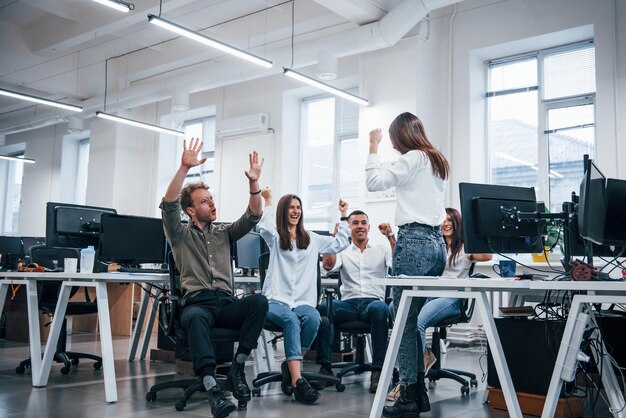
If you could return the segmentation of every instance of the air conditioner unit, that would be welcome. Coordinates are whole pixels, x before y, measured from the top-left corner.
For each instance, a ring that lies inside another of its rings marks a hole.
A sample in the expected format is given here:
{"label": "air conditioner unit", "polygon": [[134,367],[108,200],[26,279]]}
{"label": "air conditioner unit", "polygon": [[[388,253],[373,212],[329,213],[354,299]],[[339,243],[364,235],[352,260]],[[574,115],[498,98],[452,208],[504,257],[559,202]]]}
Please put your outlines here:
{"label": "air conditioner unit", "polygon": [[217,121],[217,136],[220,138],[227,138],[237,136],[255,134],[266,133],[269,127],[268,114],[266,113],[255,113],[241,116],[223,119]]}

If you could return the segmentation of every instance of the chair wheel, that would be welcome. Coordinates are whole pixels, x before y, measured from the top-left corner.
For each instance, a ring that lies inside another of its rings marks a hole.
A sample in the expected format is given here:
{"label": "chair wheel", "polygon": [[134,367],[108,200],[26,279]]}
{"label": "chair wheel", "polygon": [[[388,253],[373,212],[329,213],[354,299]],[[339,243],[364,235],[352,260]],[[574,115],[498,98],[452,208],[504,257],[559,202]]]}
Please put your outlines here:
{"label": "chair wheel", "polygon": [[462,396],[466,396],[469,395],[469,387],[467,386],[462,386],[461,388],[461,392]]}
{"label": "chair wheel", "polygon": [[175,409],[178,411],[182,411],[185,409],[186,405],[186,401],[182,400],[180,400],[175,403]]}
{"label": "chair wheel", "polygon": [[477,379],[471,379],[470,383],[471,387],[477,388],[476,387],[478,386],[478,382]]}
{"label": "chair wheel", "polygon": [[17,366],[15,370],[16,374],[20,374],[18,375],[24,374],[25,370],[25,366],[20,365],[18,366]]}
{"label": "chair wheel", "polygon": [[239,400],[238,403],[238,409],[241,410],[246,410],[247,408],[247,401],[243,400]]}
{"label": "chair wheel", "polygon": [[63,375],[67,375],[69,373],[70,369],[70,367],[68,366],[64,366],[61,368],[61,372]]}
{"label": "chair wheel", "polygon": [[93,369],[100,370],[102,367],[102,362],[100,361],[96,361],[98,362],[95,362],[93,366],[95,368]]}
{"label": "chair wheel", "polygon": [[150,391],[146,393],[146,399],[148,402],[155,401],[157,398],[157,393],[155,392]]}
{"label": "chair wheel", "polygon": [[253,397],[260,397],[261,395],[261,389],[259,388],[252,388],[251,393]]}
{"label": "chair wheel", "polygon": [[71,359],[71,365],[77,366],[79,363],[79,359],[77,358],[73,358],[75,359]]}
{"label": "chair wheel", "polygon": [[337,391],[340,392],[344,392],[345,390],[345,385],[341,383],[335,385]]}

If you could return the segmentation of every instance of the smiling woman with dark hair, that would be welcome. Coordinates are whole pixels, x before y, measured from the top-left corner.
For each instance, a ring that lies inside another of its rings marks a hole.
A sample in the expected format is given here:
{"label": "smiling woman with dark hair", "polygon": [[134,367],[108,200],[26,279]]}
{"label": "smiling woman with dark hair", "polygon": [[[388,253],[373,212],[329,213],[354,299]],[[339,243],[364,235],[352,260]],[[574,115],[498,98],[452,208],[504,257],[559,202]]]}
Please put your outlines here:
{"label": "smiling woman with dark hair", "polygon": [[[349,231],[344,221],[335,237],[319,235],[304,228],[301,198],[292,194],[282,196],[277,205],[275,220],[270,188],[264,188],[261,193],[266,205],[259,226],[261,235],[270,249],[270,259],[262,291],[269,301],[268,320],[283,329],[284,343],[286,360],[281,366],[283,377],[281,388],[285,395],[291,396],[292,392],[297,401],[307,404],[315,403],[320,395],[301,375],[301,364],[304,354],[310,347],[317,333],[321,320],[320,315],[316,308],[318,298],[317,281],[319,254],[336,254],[349,245]],[[346,206],[343,210],[340,204],[340,210],[345,217]]]}

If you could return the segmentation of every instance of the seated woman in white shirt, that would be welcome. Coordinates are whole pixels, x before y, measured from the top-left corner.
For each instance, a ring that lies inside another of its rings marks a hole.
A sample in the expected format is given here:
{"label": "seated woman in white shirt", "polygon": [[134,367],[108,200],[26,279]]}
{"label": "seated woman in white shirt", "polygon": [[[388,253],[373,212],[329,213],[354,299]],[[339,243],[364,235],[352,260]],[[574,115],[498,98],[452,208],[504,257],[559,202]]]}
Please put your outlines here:
{"label": "seated woman in white shirt", "polygon": [[[289,194],[282,197],[277,204],[275,220],[270,189],[266,188],[261,192],[265,202],[265,208],[259,226],[261,235],[270,249],[270,259],[262,292],[269,302],[267,320],[283,328],[284,344],[286,360],[281,366],[283,377],[281,388],[284,394],[291,397],[292,392],[297,401],[307,404],[315,403],[320,395],[301,375],[301,363],[304,355],[314,340],[321,321],[320,315],[316,308],[318,297],[317,281],[319,254],[335,254],[348,247],[350,233],[346,222],[342,222],[336,236],[322,236],[304,229],[301,199],[295,195]],[[339,207],[343,217],[347,209],[347,204],[340,200]]]}
{"label": "seated woman in white shirt", "polygon": [[[446,245],[448,261],[442,276],[468,277],[471,266],[475,262],[492,260],[492,254],[466,254],[464,250],[462,232],[461,215],[459,211],[453,208],[446,208],[446,218],[442,225],[442,231]],[[457,316],[462,306],[463,299],[453,298],[428,298],[418,317],[418,331],[424,347],[426,347],[426,329],[448,318]],[[435,364],[436,359],[429,347],[424,350],[425,374]]]}

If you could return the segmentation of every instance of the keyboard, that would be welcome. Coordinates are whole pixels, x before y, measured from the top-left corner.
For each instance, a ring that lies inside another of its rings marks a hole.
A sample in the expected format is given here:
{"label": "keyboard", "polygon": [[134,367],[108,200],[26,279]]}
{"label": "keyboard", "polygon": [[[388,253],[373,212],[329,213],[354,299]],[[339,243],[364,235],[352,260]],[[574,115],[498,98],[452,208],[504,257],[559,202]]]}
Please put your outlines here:
{"label": "keyboard", "polygon": [[132,273],[155,274],[168,274],[170,270],[166,269],[143,268],[137,267],[119,267],[117,271],[117,272]]}

